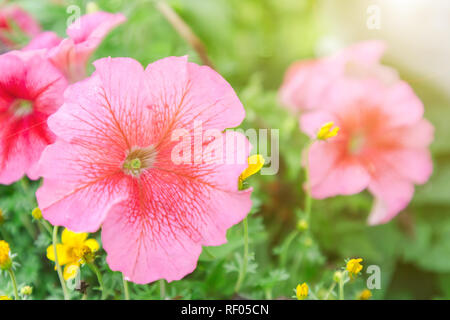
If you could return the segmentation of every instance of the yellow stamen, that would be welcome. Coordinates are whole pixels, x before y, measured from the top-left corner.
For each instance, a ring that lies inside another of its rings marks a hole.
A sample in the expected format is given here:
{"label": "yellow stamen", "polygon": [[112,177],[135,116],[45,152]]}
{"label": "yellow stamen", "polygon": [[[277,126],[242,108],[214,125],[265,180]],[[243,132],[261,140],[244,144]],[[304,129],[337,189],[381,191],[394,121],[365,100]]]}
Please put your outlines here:
{"label": "yellow stamen", "polygon": [[334,122],[329,122],[327,123],[326,123],[322,126],[317,134],[317,139],[322,140],[326,140],[331,138],[337,136],[338,132],[340,129],[340,128],[336,126],[337,127],[331,128],[334,126]]}

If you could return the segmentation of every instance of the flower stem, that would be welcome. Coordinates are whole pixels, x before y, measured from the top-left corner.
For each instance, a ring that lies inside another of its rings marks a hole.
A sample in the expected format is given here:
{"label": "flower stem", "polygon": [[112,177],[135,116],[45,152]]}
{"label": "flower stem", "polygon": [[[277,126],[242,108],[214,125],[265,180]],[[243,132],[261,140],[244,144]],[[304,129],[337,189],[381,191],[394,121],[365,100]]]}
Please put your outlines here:
{"label": "flower stem", "polygon": [[11,267],[7,270],[10,276],[12,284],[13,284],[15,299],[15,300],[19,300],[20,299],[19,296],[18,291],[16,278],[14,272],[12,268]]}
{"label": "flower stem", "polygon": [[128,284],[127,280],[126,280],[124,275],[122,274],[123,283],[124,293],[124,299],[126,300],[130,300],[128,285]]}
{"label": "flower stem", "polygon": [[42,219],[40,219],[39,222],[47,231],[48,232],[51,234],[52,234],[51,226],[46,220]]}
{"label": "flower stem", "polygon": [[310,182],[309,161],[309,154],[310,148],[315,140],[311,140],[308,144],[305,149],[305,156],[306,160],[305,169],[305,189],[306,187],[305,194],[305,210],[306,220],[309,226],[310,224],[310,219],[312,204],[311,189]]}
{"label": "flower stem", "polygon": [[281,268],[284,268],[286,266],[288,253],[289,252],[289,248],[294,239],[298,236],[299,232],[296,230],[292,232],[291,233],[286,239],[283,245],[283,249],[280,254],[280,264]]}
{"label": "flower stem", "polygon": [[164,279],[160,279],[159,281],[160,287],[160,298],[161,300],[165,300],[166,295],[165,284]]}
{"label": "flower stem", "polygon": [[339,282],[339,300],[344,300],[344,282],[345,274],[343,274],[340,279]]}
{"label": "flower stem", "polygon": [[336,283],[334,280],[333,282],[326,294],[323,300],[328,300],[328,299],[330,295],[333,291],[336,285]]}
{"label": "flower stem", "polygon": [[64,278],[63,276],[61,267],[58,260],[57,249],[57,244],[58,226],[54,226],[53,231],[52,242],[53,240],[53,247],[54,251],[55,263],[57,272],[61,285],[63,292],[64,298],[65,300],[69,300],[69,296]]}
{"label": "flower stem", "polygon": [[163,0],[155,0],[156,7],[167,20],[184,40],[196,51],[199,57],[203,64],[208,66],[214,68],[212,63],[207,54],[207,51],[205,46],[198,36],[196,35],[185,21]]}
{"label": "flower stem", "polygon": [[234,291],[237,292],[239,291],[245,277],[247,270],[248,257],[249,249],[248,225],[248,221],[246,216],[243,221],[244,231],[244,255],[243,260],[236,285]]}
{"label": "flower stem", "polygon": [[96,266],[94,262],[90,263],[87,263],[88,267],[96,274],[98,280],[99,286],[99,288],[101,292],[101,298],[103,301],[104,297],[104,292],[103,279],[100,271],[97,266]]}

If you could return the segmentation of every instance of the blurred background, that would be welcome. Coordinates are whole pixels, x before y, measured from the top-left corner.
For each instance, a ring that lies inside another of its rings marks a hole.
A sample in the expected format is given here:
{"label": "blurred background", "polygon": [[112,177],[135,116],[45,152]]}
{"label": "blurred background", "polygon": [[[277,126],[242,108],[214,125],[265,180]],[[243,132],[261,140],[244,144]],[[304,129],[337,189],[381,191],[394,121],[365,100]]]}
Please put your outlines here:
{"label": "blurred background", "polygon": [[[363,257],[365,266],[375,264],[381,267],[381,289],[372,291],[375,299],[450,299],[450,63],[450,1],[444,0],[200,0],[173,0],[168,2],[202,40],[217,71],[227,79],[241,98],[248,115],[241,128],[276,128],[280,130],[280,170],[276,176],[253,176],[248,182],[254,189],[252,214],[250,218],[250,249],[255,254],[242,290],[244,296],[252,298],[270,298],[291,297],[296,284],[306,282],[319,293],[329,288],[331,276],[337,267],[343,266],[346,258]],[[386,225],[368,227],[366,221],[373,199],[368,193],[313,202],[311,228],[313,236],[304,236],[296,230],[297,217],[304,205],[302,186],[304,179],[300,164],[300,155],[307,138],[299,131],[297,120],[279,105],[277,93],[286,69],[294,61],[327,55],[356,42],[369,39],[383,39],[389,46],[383,63],[397,69],[401,77],[410,83],[425,105],[425,116],[435,125],[435,140],[432,146],[434,173],[427,185],[417,187],[413,201],[408,208]],[[144,65],[167,56],[188,54],[191,61],[202,63],[196,53],[177,33],[150,1],[101,0],[96,2],[100,10],[125,13],[129,21],[112,31],[92,58],[124,56],[135,58]],[[59,297],[53,289],[58,283],[51,264],[44,255],[48,240],[40,234],[28,217],[35,205],[33,193],[39,182],[0,186],[0,205],[8,220],[2,226],[13,240],[21,267],[18,271],[19,282],[34,283],[37,298]],[[212,255],[202,254],[197,270],[183,280],[169,284],[167,294],[181,298],[217,299],[233,297],[233,284],[242,256],[242,229],[239,225],[229,230],[229,243],[219,248],[210,248]],[[65,35],[68,5],[77,5],[83,14],[88,1],[40,0],[14,1],[33,15],[45,29],[55,31],[61,36]],[[134,298],[152,298],[158,288],[152,285],[132,287]],[[346,293],[350,299],[365,286],[361,278]],[[105,275],[105,287],[120,282],[120,275]],[[103,271],[107,269],[103,256],[100,261]],[[93,277],[87,269],[85,277],[89,279]],[[0,288],[8,282],[0,279]],[[111,288],[111,299],[117,293]]]}

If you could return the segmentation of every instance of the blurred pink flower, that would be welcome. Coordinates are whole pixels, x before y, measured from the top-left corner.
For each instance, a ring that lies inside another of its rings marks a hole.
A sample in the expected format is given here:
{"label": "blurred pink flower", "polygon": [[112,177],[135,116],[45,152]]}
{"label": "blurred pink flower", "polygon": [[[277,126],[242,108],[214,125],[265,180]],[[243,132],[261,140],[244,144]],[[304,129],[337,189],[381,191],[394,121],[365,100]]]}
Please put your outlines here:
{"label": "blurred pink flower", "polygon": [[311,147],[309,154],[310,184],[312,196],[319,199],[339,195],[357,194],[367,188],[375,197],[375,203],[369,218],[369,224],[378,224],[387,222],[407,206],[414,194],[414,184],[423,184],[428,180],[432,172],[432,162],[428,147],[433,139],[433,126],[423,118],[423,105],[406,82],[399,81],[388,87],[374,79],[366,80],[342,79],[328,89],[322,99],[320,107],[301,116],[300,122],[302,130],[314,137],[321,126],[332,120],[340,129],[338,136],[325,141],[317,141]]}
{"label": "blurred pink flower", "polygon": [[[193,127],[194,121],[202,121],[202,130],[216,129],[222,138],[224,128],[238,126],[246,114],[238,98],[229,84],[212,69],[187,62],[187,57],[170,57],[151,64],[144,70],[137,61],[127,58],[106,58],[94,62],[96,70],[91,77],[68,87],[65,94],[65,103],[48,121],[51,129],[57,136],[56,142],[45,149],[40,162],[40,174],[44,177],[43,185],[37,192],[38,202],[45,218],[55,225],[62,225],[76,232],[94,232],[102,226],[103,245],[107,253],[107,262],[112,270],[121,271],[130,280],[137,283],[147,283],[162,278],[168,281],[180,279],[195,269],[202,245],[218,245],[226,243],[226,230],[244,218],[251,208],[250,190],[238,191],[238,177],[246,167],[248,152],[242,152],[242,159],[234,164],[183,163],[174,164],[171,153],[178,142],[173,142],[172,133],[182,129],[198,138]],[[243,135],[232,133],[231,139],[250,149],[248,141]],[[236,156],[237,149],[227,147],[227,156]],[[220,139],[208,140],[202,145],[221,144]],[[196,146],[190,141],[187,145],[190,150]]]}
{"label": "blurred pink flower", "polygon": [[393,69],[381,65],[380,60],[385,50],[384,42],[378,41],[367,41],[352,46],[343,50],[332,56],[321,59],[301,61],[294,63],[287,71],[279,93],[281,103],[294,112],[313,109],[320,105],[321,98],[326,91],[335,81],[341,77],[353,78],[353,79],[376,78],[388,85],[394,83],[398,80],[397,73]]}
{"label": "blurred pink flower", "polygon": [[115,14],[104,12],[96,12],[83,16],[68,27],[66,32],[69,38],[61,39],[53,32],[46,32],[39,35],[25,47],[25,50],[44,49],[49,49],[48,54],[50,60],[56,67],[60,69],[71,83],[75,82],[82,79],[86,76],[86,66],[90,57],[110,30],[127,20],[123,14]]}
{"label": "blurred pink flower", "polygon": [[15,5],[8,5],[0,10],[0,44],[4,45],[7,49],[13,49],[15,45],[17,45],[14,38],[21,35],[15,32],[19,32],[29,37],[33,37],[37,35],[40,31],[40,27],[38,23],[25,11],[19,7]]}
{"label": "blurred pink flower", "polygon": [[48,128],[46,121],[49,115],[56,111],[63,101],[63,92],[68,84],[62,74],[38,52],[24,52],[12,51],[0,56],[0,105],[0,184],[9,184],[18,180],[26,173],[31,179],[37,179],[36,168],[42,151],[48,144],[54,142],[54,136]]}
{"label": "blurred pink flower", "polygon": [[54,48],[60,44],[62,40],[57,34],[51,31],[46,31],[40,33],[33,38],[23,49],[24,50],[28,50],[49,49]]}

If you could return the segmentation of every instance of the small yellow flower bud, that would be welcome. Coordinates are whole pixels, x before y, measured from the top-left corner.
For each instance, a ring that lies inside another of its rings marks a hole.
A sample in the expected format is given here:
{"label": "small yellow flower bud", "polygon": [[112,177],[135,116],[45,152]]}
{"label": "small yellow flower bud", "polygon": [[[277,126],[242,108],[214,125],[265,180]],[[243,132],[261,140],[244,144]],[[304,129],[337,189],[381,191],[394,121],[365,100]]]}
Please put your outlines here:
{"label": "small yellow flower bud", "polygon": [[9,269],[12,265],[12,261],[10,255],[10,249],[9,245],[6,241],[2,240],[0,240],[0,269],[5,270]]}
{"label": "small yellow flower bud", "polygon": [[34,210],[33,208],[32,214],[33,218],[37,220],[39,220],[43,218],[41,210],[37,207]]}
{"label": "small yellow flower bud", "polygon": [[308,293],[309,289],[307,284],[305,283],[301,284],[299,284],[296,288],[296,295],[298,300],[304,300],[308,295]]}
{"label": "small yellow flower bud", "polygon": [[20,293],[23,295],[28,296],[32,294],[33,290],[34,289],[30,286],[24,286],[23,288],[22,286]]}
{"label": "small yellow flower bud", "polygon": [[363,259],[362,258],[358,258],[356,259],[352,259],[347,262],[346,268],[351,278],[355,275],[357,275],[363,268],[363,266],[359,263],[363,261]]}
{"label": "small yellow flower bud", "polygon": [[1,297],[0,295],[0,300],[12,300],[9,296],[3,295]]}
{"label": "small yellow flower bud", "polygon": [[333,125],[334,127],[334,122],[328,122],[322,126],[317,134],[317,139],[322,140],[326,140],[330,138],[334,137],[337,135],[340,128],[338,127],[337,126],[332,129]]}
{"label": "small yellow flower bud", "polygon": [[333,281],[337,283],[339,283],[341,280],[343,276],[343,272],[339,271],[336,271],[333,275]]}
{"label": "small yellow flower bud", "polygon": [[258,154],[257,155],[253,155],[248,158],[248,166],[241,174],[239,178],[241,182],[245,180],[249,177],[260,171],[263,166],[265,162],[264,157]]}
{"label": "small yellow flower bud", "polygon": [[369,300],[372,296],[372,294],[370,290],[366,289],[364,290],[359,294],[358,299],[361,300]]}
{"label": "small yellow flower bud", "polygon": [[96,2],[92,1],[89,1],[86,6],[86,13],[88,14],[98,12],[100,10],[99,7]]}
{"label": "small yellow flower bud", "polygon": [[300,219],[302,220],[299,220],[297,224],[297,228],[299,231],[303,231],[307,230],[309,226],[307,221],[304,219]]}

